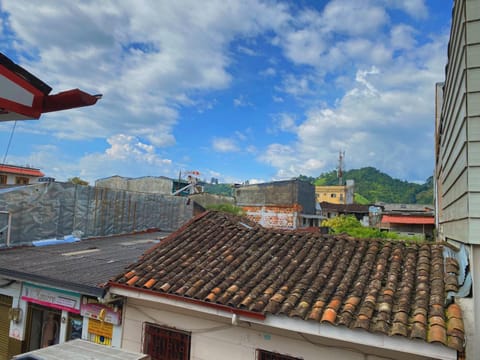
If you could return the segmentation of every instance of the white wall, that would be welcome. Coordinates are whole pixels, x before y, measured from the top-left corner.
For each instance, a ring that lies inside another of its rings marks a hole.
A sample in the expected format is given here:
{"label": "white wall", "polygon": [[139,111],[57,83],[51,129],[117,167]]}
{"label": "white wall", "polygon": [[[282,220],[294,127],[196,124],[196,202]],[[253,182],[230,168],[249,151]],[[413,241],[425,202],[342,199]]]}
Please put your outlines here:
{"label": "white wall", "polygon": [[[239,326],[233,326],[229,319],[207,315],[208,319],[191,316],[188,311],[174,312],[168,306],[129,298],[126,306],[122,344],[122,348],[137,352],[142,351],[142,344],[143,324],[147,322],[191,332],[191,360],[207,360],[223,359],[234,360],[255,359],[256,349],[261,349],[301,358],[305,360],[311,359],[320,360],[324,359],[359,360],[405,359],[416,360],[428,358],[363,346],[354,345],[344,342],[307,335],[305,339],[297,333],[279,330],[240,320]],[[410,346],[416,346],[413,341]],[[359,330],[362,334],[367,332]]]}

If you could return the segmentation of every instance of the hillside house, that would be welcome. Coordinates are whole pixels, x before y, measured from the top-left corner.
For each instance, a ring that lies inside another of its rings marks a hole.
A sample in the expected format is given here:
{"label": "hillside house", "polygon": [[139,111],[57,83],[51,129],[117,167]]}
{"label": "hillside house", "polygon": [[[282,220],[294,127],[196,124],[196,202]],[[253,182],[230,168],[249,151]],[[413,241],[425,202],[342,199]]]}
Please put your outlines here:
{"label": "hillside house", "polygon": [[457,351],[463,351],[464,339],[463,317],[453,295],[458,289],[458,264],[455,252],[441,244],[431,243],[420,245],[395,241],[359,240],[343,236],[323,235],[316,233],[267,229],[245,218],[218,212],[206,212],[196,217],[151,249],[137,262],[130,266],[109,283],[109,292],[126,298],[122,346],[129,351],[143,352],[155,358],[168,358],[172,350],[178,359],[286,359],[367,359],[371,360],[394,359],[457,359]]}
{"label": "hillside house", "polygon": [[17,185],[26,185],[36,183],[38,179],[43,177],[44,173],[37,168],[28,167],[5,164],[0,164],[0,187],[10,186]]}

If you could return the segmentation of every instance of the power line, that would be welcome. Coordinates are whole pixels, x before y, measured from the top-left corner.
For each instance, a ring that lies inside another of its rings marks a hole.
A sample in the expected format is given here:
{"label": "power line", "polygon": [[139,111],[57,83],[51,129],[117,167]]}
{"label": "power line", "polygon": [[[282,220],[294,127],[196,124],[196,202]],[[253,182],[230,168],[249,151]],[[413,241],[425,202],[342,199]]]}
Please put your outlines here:
{"label": "power line", "polygon": [[1,163],[5,164],[6,160],[9,150],[13,136],[16,127],[17,121],[16,119],[14,122],[14,123],[10,136],[7,146],[6,150],[3,160],[3,162]]}

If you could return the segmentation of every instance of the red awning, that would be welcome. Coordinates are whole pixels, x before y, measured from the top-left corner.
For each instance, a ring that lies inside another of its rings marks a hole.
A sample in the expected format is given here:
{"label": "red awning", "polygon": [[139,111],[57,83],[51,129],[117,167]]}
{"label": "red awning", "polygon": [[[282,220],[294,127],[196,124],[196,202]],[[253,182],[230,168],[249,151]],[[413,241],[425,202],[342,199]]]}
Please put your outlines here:
{"label": "red awning", "polygon": [[45,97],[43,106],[42,113],[62,110],[74,108],[78,107],[89,106],[94,105],[101,96],[102,95],[91,95],[78,89],[72,89],[74,90],[65,91],[54,95],[50,95]]}
{"label": "red awning", "polygon": [[1,173],[5,173],[17,175],[23,175],[39,177],[43,177],[45,175],[39,169],[23,167],[21,167],[10,165],[0,165],[0,171]]}
{"label": "red awning", "polygon": [[383,215],[382,219],[382,223],[386,223],[407,224],[434,224],[435,220],[433,216],[403,216],[387,215]]}
{"label": "red awning", "polygon": [[84,92],[78,89],[74,89],[58,93],[59,94],[49,95],[51,88],[42,81],[12,61],[0,52],[0,121],[17,120],[38,119],[42,113],[57,111],[93,105],[101,98],[101,95],[92,95]]}

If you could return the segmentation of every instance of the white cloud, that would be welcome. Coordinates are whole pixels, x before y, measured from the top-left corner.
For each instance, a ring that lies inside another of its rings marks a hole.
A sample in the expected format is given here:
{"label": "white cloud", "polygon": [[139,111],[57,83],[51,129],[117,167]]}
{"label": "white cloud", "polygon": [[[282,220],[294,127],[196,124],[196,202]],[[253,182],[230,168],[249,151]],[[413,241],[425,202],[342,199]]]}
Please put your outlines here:
{"label": "white cloud", "polygon": [[312,89],[310,88],[311,82],[309,76],[296,76],[292,74],[289,74],[284,77],[282,87],[277,87],[277,90],[282,91],[296,97],[307,95],[312,93]]}
{"label": "white cloud", "polygon": [[[434,96],[434,83],[443,72],[445,36],[441,35],[424,45],[416,48],[415,52],[400,56],[382,65],[366,67],[357,71],[351,84],[342,97],[334,104],[321,107],[308,109],[305,114],[305,119],[296,126],[296,141],[287,145],[283,144],[271,144],[259,160],[276,168],[278,178],[287,178],[303,174],[316,176],[323,172],[335,168],[339,150],[345,150],[348,168],[356,168],[364,166],[375,166],[394,176],[405,178],[407,174],[414,174],[416,179],[421,178],[427,168],[432,168],[433,126],[432,107]],[[405,159],[415,159],[414,165]]]}
{"label": "white cloud", "polygon": [[332,31],[355,36],[375,33],[380,28],[389,22],[389,17],[384,8],[374,4],[370,1],[344,0],[333,0],[326,5],[322,17],[322,21],[325,25],[325,31]]}
{"label": "white cloud", "polygon": [[390,32],[391,40],[391,44],[394,49],[403,49],[408,50],[412,49],[416,46],[415,33],[416,33],[415,29],[408,25],[402,24],[398,24],[400,25],[393,26]]}
{"label": "white cloud", "polygon": [[[173,128],[178,120],[177,106],[193,106],[198,103],[193,98],[203,91],[220,90],[229,86],[232,79],[228,71],[231,61],[228,49],[229,43],[238,37],[252,37],[268,29],[278,28],[290,18],[285,4],[263,3],[252,0],[243,2],[231,1],[212,1],[206,4],[195,1],[179,2],[157,2],[139,1],[133,6],[127,1],[114,2],[104,1],[100,7],[94,0],[77,3],[51,1],[43,1],[39,4],[8,0],[2,2],[3,11],[8,12],[12,31],[16,34],[18,47],[27,53],[40,55],[32,60],[23,59],[22,65],[54,87],[55,92],[77,87],[94,93],[101,92],[105,96],[95,107],[78,110],[83,121],[77,121],[74,128],[70,127],[71,121],[57,121],[53,127],[46,124],[46,130],[63,138],[102,137],[120,132],[137,136],[150,133],[158,135],[160,139],[152,135],[148,139],[158,146],[175,144]],[[63,119],[70,119],[75,116],[70,112],[61,115]],[[91,131],[90,125],[94,125],[95,131]],[[250,50],[244,46],[243,51]]]}
{"label": "white cloud", "polygon": [[252,106],[253,104],[247,100],[245,96],[243,95],[241,95],[234,99],[233,98],[233,103],[235,107],[243,107]]}
{"label": "white cloud", "polygon": [[269,67],[264,70],[260,72],[260,75],[269,77],[274,76],[276,75],[276,71],[273,67]]}
{"label": "white cloud", "polygon": [[221,152],[235,152],[239,151],[239,148],[234,139],[228,138],[214,138],[212,142],[213,149],[216,151]]}
{"label": "white cloud", "polygon": [[238,46],[237,49],[239,52],[245,54],[249,56],[255,56],[258,54],[255,51],[250,48],[243,46]]}
{"label": "white cloud", "polygon": [[386,0],[386,4],[393,8],[397,8],[402,10],[414,18],[421,19],[425,19],[428,15],[428,10],[424,0],[404,0],[400,1],[396,0]]}
{"label": "white cloud", "polygon": [[284,113],[280,113],[273,116],[272,117],[274,122],[275,128],[275,130],[279,130],[285,132],[294,132],[297,130],[296,121],[296,116],[293,114]]}

